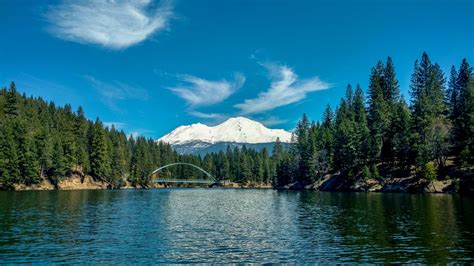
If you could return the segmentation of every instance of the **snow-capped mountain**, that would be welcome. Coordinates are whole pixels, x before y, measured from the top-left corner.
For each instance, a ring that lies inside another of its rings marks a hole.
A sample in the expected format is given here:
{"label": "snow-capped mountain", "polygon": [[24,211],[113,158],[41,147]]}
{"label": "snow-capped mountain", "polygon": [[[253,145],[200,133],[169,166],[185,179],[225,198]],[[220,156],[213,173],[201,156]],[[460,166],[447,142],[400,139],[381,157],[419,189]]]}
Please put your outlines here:
{"label": "snow-capped mountain", "polygon": [[221,124],[214,126],[209,126],[199,123],[185,126],[181,126],[164,136],[157,141],[169,142],[179,153],[191,153],[196,154],[200,153],[215,152],[225,148],[229,145],[232,147],[240,147],[244,145],[248,147],[257,149],[265,147],[271,147],[278,137],[282,143],[289,143],[291,140],[291,133],[281,129],[270,129],[258,122],[242,117],[231,118]]}

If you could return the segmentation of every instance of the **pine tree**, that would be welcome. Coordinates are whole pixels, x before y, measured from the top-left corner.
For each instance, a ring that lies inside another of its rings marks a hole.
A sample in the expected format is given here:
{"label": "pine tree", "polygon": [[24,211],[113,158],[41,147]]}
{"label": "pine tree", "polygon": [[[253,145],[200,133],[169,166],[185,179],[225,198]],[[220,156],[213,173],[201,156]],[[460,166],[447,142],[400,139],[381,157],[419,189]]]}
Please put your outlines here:
{"label": "pine tree", "polygon": [[310,166],[312,157],[311,148],[310,135],[309,133],[310,129],[310,125],[308,117],[304,114],[302,118],[298,123],[296,127],[295,134],[297,141],[295,145],[299,155],[299,163],[298,180],[304,184],[309,184],[313,178],[310,173]]}
{"label": "pine tree", "polygon": [[0,181],[6,189],[13,189],[14,184],[20,180],[20,173],[18,165],[17,152],[11,126],[5,121],[0,121]]}
{"label": "pine tree", "polygon": [[113,150],[112,148],[111,165],[111,170],[110,175],[108,178],[108,182],[114,187],[119,187],[123,184],[123,180],[126,173],[127,162],[126,162],[124,145],[119,138],[119,134],[112,125],[111,136],[110,134]]}
{"label": "pine tree", "polygon": [[474,163],[474,157],[473,153],[474,149],[474,76],[471,75],[471,76],[466,92],[467,90],[466,101],[466,117],[467,129],[469,130],[467,133],[468,137],[466,141],[467,144],[466,153],[468,156],[465,160],[468,164],[473,165]]}
{"label": "pine tree", "polygon": [[383,90],[385,103],[384,105],[386,109],[384,115],[388,122],[384,130],[382,140],[382,157],[393,166],[395,159],[393,138],[392,138],[395,133],[395,125],[393,124],[396,119],[394,116],[396,113],[397,105],[400,99],[400,92],[398,82],[396,75],[395,68],[392,59],[388,57],[384,68],[383,75]]}
{"label": "pine tree", "polygon": [[38,159],[40,170],[40,176],[41,178],[45,177],[48,171],[52,166],[53,145],[50,132],[46,128],[42,128],[40,132],[36,137],[36,156]]}
{"label": "pine tree", "polygon": [[239,168],[240,176],[238,180],[240,182],[245,183],[253,179],[253,175],[251,170],[251,166],[250,159],[247,155],[247,150],[245,146],[244,146],[241,151],[239,158]]}
{"label": "pine tree", "polygon": [[384,157],[382,153],[383,141],[384,134],[389,125],[388,110],[385,99],[384,92],[384,65],[380,60],[376,66],[372,68],[369,85],[368,112],[368,118],[370,129],[371,138],[370,139],[370,158],[376,159]]}
{"label": "pine tree", "polygon": [[461,156],[461,153],[468,154],[469,152],[468,142],[471,137],[470,130],[471,118],[472,114],[469,107],[471,95],[470,90],[470,83],[473,78],[472,75],[472,69],[469,65],[466,59],[464,59],[461,64],[455,84],[450,80],[450,85],[456,89],[457,93],[450,96],[454,98],[451,103],[452,108],[455,112],[451,115],[451,119],[453,122],[453,126],[454,154],[461,158],[466,156]]}
{"label": "pine tree", "polygon": [[454,122],[459,116],[459,111],[457,108],[459,107],[457,102],[458,100],[459,90],[457,85],[458,75],[455,67],[453,65],[451,68],[449,81],[448,82],[448,88],[446,92],[445,102],[449,107],[449,118]]}
{"label": "pine tree", "polygon": [[409,172],[412,161],[411,155],[410,136],[411,135],[410,128],[410,124],[411,120],[410,113],[408,106],[405,101],[401,99],[396,106],[394,114],[394,120],[392,120],[392,126],[393,136],[392,141],[394,149],[394,155],[398,163],[398,167],[403,174]]}
{"label": "pine tree", "polygon": [[263,148],[261,152],[262,163],[263,167],[263,179],[262,181],[266,184],[267,184],[271,183],[272,175],[273,175],[272,172],[270,164],[270,157],[267,149],[265,148]]}
{"label": "pine tree", "polygon": [[60,180],[65,177],[68,170],[65,155],[64,157],[63,145],[59,139],[57,139],[54,144],[52,162],[52,167],[51,172],[50,179],[55,186],[58,187],[59,183]]}
{"label": "pine tree", "polygon": [[139,185],[143,187],[147,187],[150,180],[149,177],[152,171],[153,166],[150,154],[147,148],[147,140],[143,137],[138,137],[136,143],[133,153],[131,161],[130,171],[131,177],[131,181],[133,185]]}
{"label": "pine tree", "polygon": [[98,118],[93,126],[91,140],[91,146],[90,161],[92,170],[91,173],[96,177],[103,179],[110,175],[110,166],[109,155],[107,149],[107,144],[106,133],[100,120]]}
{"label": "pine tree", "polygon": [[[433,140],[433,132],[440,132],[435,129],[447,123],[446,116],[445,118],[447,108],[444,99],[444,77],[439,65],[431,63],[426,53],[423,53],[421,63],[415,62],[415,68],[412,77],[411,89],[412,101],[412,125],[414,144],[413,148],[415,153],[415,159],[418,172],[422,177],[424,175],[419,171],[425,171],[427,164],[432,160],[445,154],[441,154]],[[444,138],[437,135],[435,138]],[[438,166],[443,168],[443,165]]]}
{"label": "pine tree", "polygon": [[18,157],[19,169],[21,178],[25,184],[29,185],[40,181],[40,172],[39,163],[33,150],[33,143],[30,134],[27,133],[25,127],[22,123],[17,123],[16,129],[19,135],[18,144]]}
{"label": "pine tree", "polygon": [[[351,169],[355,166],[356,154],[357,146],[355,137],[356,137],[355,129],[354,114],[352,107],[351,109],[352,104],[348,104],[348,99],[350,98],[341,99],[341,101],[338,109],[336,112],[335,133],[334,171],[340,171],[348,176],[352,176]],[[350,86],[348,86],[348,90],[352,90]]]}
{"label": "pine tree", "polygon": [[75,117],[69,104],[66,104],[59,113],[58,124],[62,132],[61,137],[61,141],[63,146],[64,160],[69,173],[72,169],[76,170],[77,163],[77,159],[76,157],[77,153],[77,149],[75,133],[75,122],[74,124]]}
{"label": "pine tree", "polygon": [[6,98],[4,106],[4,113],[7,117],[8,118],[14,118],[19,115],[19,110],[17,97],[18,97],[15,83],[13,82],[12,82],[8,91],[6,95]]}
{"label": "pine tree", "polygon": [[[321,126],[321,139],[320,146],[318,150],[317,158],[320,163],[328,165],[327,170],[333,165],[334,143],[334,115],[329,104],[327,106],[324,112],[322,125]],[[326,174],[328,172],[324,170],[322,174]]]}
{"label": "pine tree", "polygon": [[90,169],[89,155],[88,150],[88,139],[87,134],[89,130],[89,125],[85,117],[84,112],[82,107],[79,107],[76,113],[76,116],[74,120],[74,129],[77,146],[75,158],[77,159],[75,163],[78,167],[83,173],[87,173]]}
{"label": "pine tree", "polygon": [[274,187],[279,188],[289,184],[294,181],[293,178],[294,177],[297,165],[295,163],[295,159],[292,153],[291,153],[285,152],[281,160],[277,165],[276,168],[276,182],[274,183]]}
{"label": "pine tree", "polygon": [[361,87],[357,84],[353,103],[354,114],[355,130],[355,140],[356,152],[355,156],[356,164],[361,167],[367,164],[369,151],[370,151],[370,146],[369,142],[370,134],[367,122],[367,116],[364,104],[364,96]]}

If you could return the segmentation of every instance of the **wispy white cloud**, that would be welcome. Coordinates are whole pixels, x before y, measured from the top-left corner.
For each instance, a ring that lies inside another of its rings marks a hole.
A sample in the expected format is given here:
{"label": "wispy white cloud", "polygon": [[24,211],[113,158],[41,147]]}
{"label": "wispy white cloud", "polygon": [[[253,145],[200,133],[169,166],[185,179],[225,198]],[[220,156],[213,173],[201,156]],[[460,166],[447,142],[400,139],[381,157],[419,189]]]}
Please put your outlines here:
{"label": "wispy white cloud", "polygon": [[301,101],[306,98],[309,93],[330,88],[330,84],[322,81],[316,76],[306,79],[300,80],[293,70],[289,67],[285,65],[279,65],[270,63],[262,64],[268,71],[272,81],[269,89],[260,93],[256,98],[243,100],[245,101],[233,106],[239,109],[243,115],[260,113]]}
{"label": "wispy white cloud", "polygon": [[89,81],[96,90],[102,97],[101,100],[110,108],[117,111],[121,109],[117,107],[117,102],[123,100],[147,100],[149,96],[146,90],[138,86],[126,84],[118,81],[114,81],[110,83],[101,81],[91,76],[85,76],[85,79]]}
{"label": "wispy white cloud", "polygon": [[196,117],[200,118],[209,119],[223,119],[227,117],[226,115],[215,113],[205,113],[192,110],[191,110],[187,112],[189,114]]}
{"label": "wispy white cloud", "polygon": [[54,6],[50,6],[44,17],[52,24],[47,28],[54,36],[66,40],[80,43],[95,44],[114,49],[122,49],[141,42],[150,37],[153,33],[167,29],[170,19],[173,15],[172,1],[165,1],[159,3],[149,0],[64,0],[59,4]]}
{"label": "wispy white cloud", "polygon": [[189,75],[184,75],[180,76],[181,81],[187,84],[170,88],[170,90],[183,99],[188,103],[190,107],[207,106],[219,103],[225,100],[244,84],[245,80],[244,76],[240,74],[236,74],[233,81],[224,80],[216,81],[212,81]]}
{"label": "wispy white cloud", "polygon": [[267,118],[261,119],[259,119],[257,120],[266,126],[273,126],[283,124],[287,122],[287,120],[286,119],[282,119],[278,117],[272,116]]}
{"label": "wispy white cloud", "polygon": [[112,126],[117,130],[119,130],[124,129],[124,128],[126,125],[126,123],[120,122],[103,122],[103,124],[104,126],[110,128],[111,130]]}

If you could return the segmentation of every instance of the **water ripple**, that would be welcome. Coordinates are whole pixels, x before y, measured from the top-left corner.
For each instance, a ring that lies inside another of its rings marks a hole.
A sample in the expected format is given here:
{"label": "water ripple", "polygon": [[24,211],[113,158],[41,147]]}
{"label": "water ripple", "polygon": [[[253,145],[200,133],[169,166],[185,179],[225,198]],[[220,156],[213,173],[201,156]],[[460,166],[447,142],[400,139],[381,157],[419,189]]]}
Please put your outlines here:
{"label": "water ripple", "polygon": [[0,263],[72,263],[85,262],[106,264],[115,263],[235,263],[239,262],[248,263],[313,263],[425,263],[474,262],[474,199],[445,195],[423,195],[301,192],[280,192],[269,190],[209,189],[163,189],[158,190],[96,191],[10,192],[0,192]]}

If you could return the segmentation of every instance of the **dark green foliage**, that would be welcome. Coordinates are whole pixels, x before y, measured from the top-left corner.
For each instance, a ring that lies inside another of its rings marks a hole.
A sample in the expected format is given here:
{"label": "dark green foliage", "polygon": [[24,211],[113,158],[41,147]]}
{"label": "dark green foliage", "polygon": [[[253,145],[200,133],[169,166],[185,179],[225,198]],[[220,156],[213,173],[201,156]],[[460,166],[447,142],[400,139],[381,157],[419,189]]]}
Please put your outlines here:
{"label": "dark green foliage", "polygon": [[52,166],[50,170],[49,171],[49,175],[50,179],[55,186],[57,186],[60,180],[65,177],[68,170],[67,165],[66,159],[64,155],[63,146],[60,140],[57,140],[55,144],[54,143],[52,162]]}
{"label": "dark green foliage", "polygon": [[410,137],[411,134],[410,129],[410,123],[411,119],[409,107],[403,99],[402,99],[395,105],[394,116],[391,124],[392,128],[393,136],[392,134],[393,154],[396,162],[394,166],[398,168],[403,175],[409,172],[411,163],[410,158],[411,154]]}
{"label": "dark green foliage", "polygon": [[437,176],[436,169],[433,163],[431,162],[427,162],[422,168],[420,172],[421,177],[426,178],[424,179],[432,180],[436,179]]}
{"label": "dark green foliage", "polygon": [[92,170],[92,174],[97,177],[103,179],[107,178],[110,174],[111,169],[110,166],[110,155],[108,151],[107,143],[107,139],[106,132],[100,120],[97,119],[92,129],[91,146],[90,161]]}
{"label": "dark green foliage", "polygon": [[18,99],[17,99],[19,96],[17,92],[15,83],[13,82],[12,82],[9,89],[6,93],[2,93],[5,95],[4,112],[5,117],[10,119],[14,118],[19,115],[17,114],[19,113],[18,108]]}
{"label": "dark green foliage", "polygon": [[12,186],[20,180],[20,174],[17,155],[17,151],[12,131],[11,122],[7,120],[0,121],[0,180],[4,187],[10,189],[14,187]]}
{"label": "dark green foliage", "polygon": [[150,152],[148,148],[147,141],[144,137],[137,137],[136,143],[131,160],[130,171],[130,179],[133,185],[139,185],[143,187],[148,186],[149,178],[150,173],[154,170],[153,167],[153,163],[152,158]]}
{"label": "dark green foliage", "polygon": [[[168,144],[156,143],[150,139],[140,138],[136,140],[132,138],[128,139],[124,132],[105,128],[99,120],[94,123],[86,119],[81,107],[75,112],[71,112],[71,106],[58,107],[52,102],[48,103],[40,98],[28,98],[17,93],[14,83],[8,88],[0,89],[0,188],[12,189],[15,184],[22,183],[28,185],[40,182],[44,179],[50,179],[55,186],[65,177],[75,174],[83,177],[88,174],[109,183],[111,187],[121,187],[127,179],[137,185],[148,186],[151,171],[165,163],[180,161],[186,161],[200,165],[201,159],[194,156],[178,156]],[[193,178],[203,178],[202,174],[191,169],[178,167],[167,169],[162,175],[179,177],[183,175]]]}
{"label": "dark green foliage", "polygon": [[438,159],[438,167],[444,168],[444,159],[447,154],[447,136],[450,130],[451,125],[446,116],[448,110],[445,100],[444,76],[438,64],[432,64],[426,53],[423,53],[420,63],[415,62],[415,67],[411,82],[412,111],[413,152],[415,160],[415,165],[420,176],[428,164],[431,160]]}
{"label": "dark green foliage", "polygon": [[383,77],[384,67],[383,63],[379,61],[376,66],[372,68],[369,84],[368,113],[368,118],[371,136],[372,136],[370,146],[370,158],[384,158],[383,154],[381,154],[383,145],[383,139],[389,125],[388,108],[384,95],[384,81]]}
{"label": "dark green foliage", "polygon": [[29,185],[32,184],[40,182],[40,169],[38,160],[34,151],[34,147],[32,137],[26,130],[26,126],[19,122],[16,127],[18,136],[17,142],[18,144],[18,164],[20,175],[24,180],[25,184]]}
{"label": "dark green foliage", "polygon": [[295,132],[295,136],[298,140],[295,144],[295,146],[299,156],[299,169],[297,177],[301,183],[309,183],[312,181],[310,169],[310,165],[312,149],[310,131],[310,123],[305,113],[302,118],[298,123]]}
{"label": "dark green foliage", "polygon": [[[400,91],[392,59],[388,57],[385,64],[380,61],[373,67],[370,75],[367,104],[364,99],[362,90],[358,85],[354,93],[350,84],[346,90],[346,95],[340,102],[334,115],[328,105],[325,111],[321,123],[311,123],[305,114],[296,127],[294,148],[284,152],[275,154],[273,159],[277,161],[276,175],[273,183],[277,186],[282,186],[295,181],[305,184],[321,178],[325,175],[339,173],[346,178],[369,178],[381,180],[388,177],[416,175],[421,178],[444,178],[449,167],[447,162],[450,155],[456,159],[457,163],[454,167],[460,167],[466,171],[473,168],[474,158],[471,152],[474,148],[474,82],[471,69],[464,59],[458,71],[452,68],[448,91],[445,87],[445,78],[439,66],[431,61],[425,52],[420,61],[416,61],[410,88],[411,102],[410,108],[400,95]],[[274,150],[278,150],[278,142]]]}
{"label": "dark green foliage", "polygon": [[[276,188],[292,183],[307,185],[338,172],[344,179],[370,178],[379,180],[396,175],[408,176],[414,174],[423,179],[443,178],[449,173],[472,174],[474,159],[474,82],[472,69],[464,59],[458,69],[452,68],[446,90],[444,74],[439,66],[431,61],[425,52],[420,61],[416,61],[410,85],[410,107],[401,96],[393,62],[389,56],[384,64],[381,60],[373,67],[370,76],[367,102],[362,88],[358,85],[354,89],[348,84],[345,95],[334,113],[328,104],[320,122],[313,122],[304,114],[294,131],[292,144],[287,148],[277,139],[271,156],[266,149],[259,151],[245,148],[229,148],[224,152],[209,154],[203,157],[177,154],[170,145],[142,137],[132,138],[114,128],[106,128],[98,118],[95,122],[87,120],[81,107],[74,113],[70,105],[59,107],[40,98],[28,98],[19,94],[14,83],[0,91],[0,188],[11,189],[18,183],[29,185],[48,179],[57,185],[64,178],[71,175],[84,176],[88,174],[109,184],[111,188],[118,188],[128,182],[135,186],[149,187],[152,180],[151,172],[161,166],[176,162],[190,163],[201,167],[219,179],[251,184],[258,183],[272,183]],[[204,174],[189,166],[180,165],[167,168],[157,174],[162,178],[182,178],[186,179],[207,178]]]}
{"label": "dark green foliage", "polygon": [[380,161],[383,169],[387,168],[391,163],[392,167],[396,160],[395,147],[393,141],[393,135],[398,133],[396,129],[400,129],[395,124],[397,120],[396,113],[400,97],[399,87],[392,59],[389,56],[385,65],[379,61],[373,69],[370,77],[369,92],[369,99],[368,118],[371,137],[369,145],[369,154],[372,161]]}
{"label": "dark green foliage", "polygon": [[473,109],[472,104],[474,95],[472,91],[473,76],[472,69],[465,58],[462,62],[458,72],[456,72],[454,67],[449,81],[450,101],[450,116],[453,127],[452,133],[453,149],[453,155],[459,157],[462,161],[466,159],[472,163],[472,160],[465,156],[461,156],[461,153],[467,154],[467,151],[472,150],[469,146],[472,142],[473,130],[472,131],[473,123]]}

